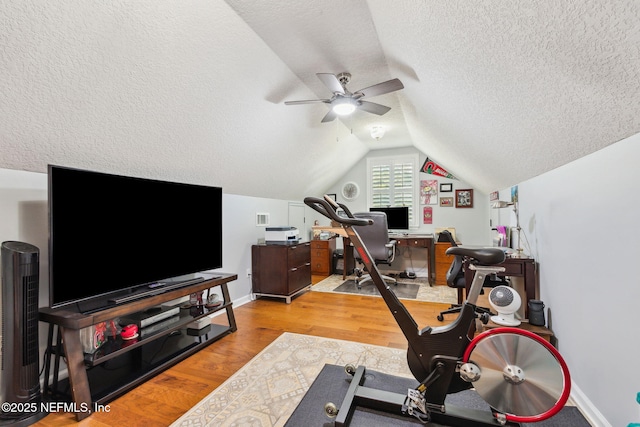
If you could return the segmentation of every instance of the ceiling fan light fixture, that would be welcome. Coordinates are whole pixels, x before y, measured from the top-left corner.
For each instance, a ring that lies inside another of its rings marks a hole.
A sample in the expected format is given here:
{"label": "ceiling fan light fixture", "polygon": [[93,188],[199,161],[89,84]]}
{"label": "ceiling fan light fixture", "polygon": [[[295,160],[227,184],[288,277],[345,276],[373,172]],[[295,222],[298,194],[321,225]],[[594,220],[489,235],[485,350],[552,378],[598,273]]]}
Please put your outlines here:
{"label": "ceiling fan light fixture", "polygon": [[345,116],[343,115],[348,115],[354,112],[356,108],[356,101],[351,98],[341,98],[336,100],[333,104],[332,108],[334,112],[338,115]]}
{"label": "ceiling fan light fixture", "polygon": [[385,134],[386,130],[383,126],[380,126],[376,125],[378,126],[373,126],[370,131],[370,134],[372,138],[376,140],[380,140]]}
{"label": "ceiling fan light fixture", "polygon": [[[344,116],[352,114],[356,109],[369,113],[381,116],[387,113],[392,108],[368,101],[372,97],[382,95],[404,89],[403,85],[399,79],[393,79],[376,84],[353,92],[347,89],[346,85],[350,82],[351,76],[348,72],[344,72],[337,75],[329,73],[317,73],[316,75],[322,82],[332,93],[331,99],[318,99],[294,101],[284,101],[285,105],[293,105],[323,103],[329,104],[330,110],[321,121],[323,123],[334,121],[338,116]],[[363,100],[366,96],[367,100]]]}

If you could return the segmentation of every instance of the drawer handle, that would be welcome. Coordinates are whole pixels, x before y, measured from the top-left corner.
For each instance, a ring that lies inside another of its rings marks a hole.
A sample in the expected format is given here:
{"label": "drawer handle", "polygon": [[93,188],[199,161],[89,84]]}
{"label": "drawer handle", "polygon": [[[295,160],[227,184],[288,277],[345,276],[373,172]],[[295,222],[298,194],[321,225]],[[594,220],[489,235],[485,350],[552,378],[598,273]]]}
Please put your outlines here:
{"label": "drawer handle", "polygon": [[291,271],[293,272],[298,270],[298,268],[296,267],[294,268],[292,268]]}

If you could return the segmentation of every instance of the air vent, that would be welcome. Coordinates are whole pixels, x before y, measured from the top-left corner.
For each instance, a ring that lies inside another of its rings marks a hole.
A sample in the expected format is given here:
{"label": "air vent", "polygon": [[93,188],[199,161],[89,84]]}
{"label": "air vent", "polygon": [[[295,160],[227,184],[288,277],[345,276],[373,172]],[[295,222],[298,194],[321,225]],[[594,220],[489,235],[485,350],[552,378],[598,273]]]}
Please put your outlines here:
{"label": "air vent", "polygon": [[265,226],[270,225],[270,214],[268,213],[256,213],[256,226]]}

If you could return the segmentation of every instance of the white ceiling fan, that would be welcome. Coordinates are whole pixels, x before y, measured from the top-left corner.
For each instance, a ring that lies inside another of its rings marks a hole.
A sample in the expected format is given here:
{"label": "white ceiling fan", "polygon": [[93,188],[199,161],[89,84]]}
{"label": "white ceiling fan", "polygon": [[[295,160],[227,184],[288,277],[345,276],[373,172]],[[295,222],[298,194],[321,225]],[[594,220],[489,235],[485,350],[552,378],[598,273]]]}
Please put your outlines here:
{"label": "white ceiling fan", "polygon": [[332,121],[339,115],[347,115],[358,109],[374,114],[382,115],[388,112],[391,108],[383,105],[363,100],[366,97],[372,97],[385,94],[405,88],[400,80],[396,78],[362,89],[352,93],[346,87],[351,78],[351,74],[345,72],[337,75],[326,73],[317,73],[318,78],[333,92],[333,96],[328,99],[302,100],[296,101],[285,101],[285,105],[294,105],[318,103],[323,103],[330,104],[331,109],[324,117],[321,122],[328,122]]}

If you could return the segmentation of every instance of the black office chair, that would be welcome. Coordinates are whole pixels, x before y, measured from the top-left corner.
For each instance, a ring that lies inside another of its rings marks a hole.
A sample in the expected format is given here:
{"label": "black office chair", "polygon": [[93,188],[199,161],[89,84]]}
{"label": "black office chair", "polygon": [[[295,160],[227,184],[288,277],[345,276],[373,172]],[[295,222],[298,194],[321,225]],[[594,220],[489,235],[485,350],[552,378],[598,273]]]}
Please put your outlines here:
{"label": "black office chair", "polygon": [[[447,284],[449,287],[457,289],[458,297],[458,304],[452,304],[450,308],[442,312],[436,317],[440,321],[444,321],[444,314],[460,313],[464,296],[463,294],[466,287],[466,283],[463,257],[455,255],[446,276]],[[509,282],[504,278],[497,276],[487,276],[482,287],[495,287],[499,285],[509,285]],[[452,246],[459,246],[448,230],[444,230],[439,234],[452,244]],[[476,312],[481,313],[485,313],[489,315],[495,315],[489,308],[483,307],[476,307]]]}
{"label": "black office chair", "polygon": [[[395,253],[396,241],[389,238],[388,228],[386,214],[382,212],[363,212],[354,214],[354,218],[365,218],[373,220],[373,224],[369,226],[353,226],[368,250],[373,262],[377,265],[384,264],[391,265],[395,257]],[[372,280],[369,274],[363,275],[364,269],[356,268],[356,285],[359,290],[363,284]],[[385,282],[397,284],[397,280],[389,276],[382,275]],[[354,248],[354,258],[361,263],[362,262],[360,254]]]}

